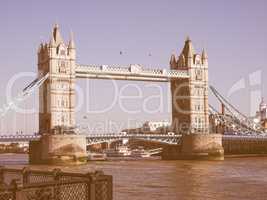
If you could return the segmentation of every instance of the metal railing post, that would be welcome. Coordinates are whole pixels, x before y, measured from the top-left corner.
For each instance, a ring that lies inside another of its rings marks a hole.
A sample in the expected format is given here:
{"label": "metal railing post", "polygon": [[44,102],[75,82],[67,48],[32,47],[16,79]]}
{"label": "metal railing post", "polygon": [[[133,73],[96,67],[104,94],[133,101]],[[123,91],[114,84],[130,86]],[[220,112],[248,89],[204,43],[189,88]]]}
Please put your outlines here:
{"label": "metal railing post", "polygon": [[4,184],[4,167],[2,166],[0,166],[0,185],[3,184]]}
{"label": "metal railing post", "polygon": [[88,200],[96,200],[96,184],[95,186],[96,179],[95,175],[91,173],[89,173],[85,176],[87,177],[89,182],[88,187],[88,198],[89,196]]}
{"label": "metal railing post", "polygon": [[30,179],[29,175],[30,177],[30,172],[29,168],[25,167],[22,169],[22,182],[23,186],[27,184],[29,184],[30,180]]}
{"label": "metal railing post", "polygon": [[113,198],[113,177],[112,176],[108,176],[107,178],[108,186],[108,195],[107,193],[108,197],[108,200],[112,200]]}
{"label": "metal railing post", "polygon": [[60,198],[60,191],[59,184],[58,184],[61,178],[61,170],[59,168],[55,168],[53,171],[54,180],[56,183],[53,188],[54,200],[59,200]]}
{"label": "metal railing post", "polygon": [[61,169],[57,168],[56,167],[53,171],[54,180],[57,181],[59,181],[61,177]]}
{"label": "metal railing post", "polygon": [[10,186],[12,193],[12,200],[20,200],[20,199],[17,194],[18,190],[18,186],[16,181],[17,180],[13,179],[10,184]]}

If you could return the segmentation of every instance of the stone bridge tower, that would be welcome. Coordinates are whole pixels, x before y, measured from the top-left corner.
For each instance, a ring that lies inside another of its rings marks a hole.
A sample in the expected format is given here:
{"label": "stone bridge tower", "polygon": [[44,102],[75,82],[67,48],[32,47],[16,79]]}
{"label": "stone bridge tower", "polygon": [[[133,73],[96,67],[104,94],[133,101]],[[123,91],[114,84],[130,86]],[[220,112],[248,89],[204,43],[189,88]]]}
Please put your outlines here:
{"label": "stone bridge tower", "polygon": [[55,25],[52,32],[51,38],[49,43],[41,44],[38,53],[38,68],[39,76],[49,74],[48,79],[41,85],[39,92],[39,132],[41,135],[40,141],[31,141],[30,144],[29,153],[30,163],[35,164],[48,164],[83,163],[87,161],[86,146],[86,140],[85,136],[77,135],[72,128],[75,127],[75,95],[76,63],[75,64],[76,55],[75,46],[72,35],[68,44],[64,43],[60,33],[58,25]]}
{"label": "stone bridge tower", "polygon": [[180,55],[176,61],[175,55],[172,55],[170,62],[171,69],[183,69],[188,70],[190,78],[188,79],[173,80],[171,83],[172,97],[172,109],[173,107],[172,116],[173,124],[175,128],[176,132],[185,133],[183,134],[197,132],[208,133],[209,122],[208,97],[208,58],[204,49],[201,55],[195,53],[191,40],[187,38],[183,49]]}
{"label": "stone bridge tower", "polygon": [[39,93],[39,129],[40,133],[47,133],[56,127],[73,127],[75,124],[75,113],[74,109],[75,105],[75,65],[76,53],[74,41],[72,35],[68,44],[64,43],[60,33],[58,25],[54,26],[49,44],[41,44],[38,53],[38,70],[40,75],[45,75],[43,74],[49,73],[49,77],[41,87]]}
{"label": "stone bridge tower", "polygon": [[221,135],[209,133],[209,115],[208,92],[208,58],[204,49],[201,54],[195,53],[191,40],[188,37],[185,42],[184,47],[177,60],[174,54],[171,56],[170,65],[171,69],[182,69],[187,70],[189,74],[189,78],[185,79],[171,80],[172,104],[172,124],[174,131],[178,134],[183,134],[182,139],[181,152],[175,155],[176,158],[189,159],[203,157],[211,157],[215,159],[223,159],[222,137]]}

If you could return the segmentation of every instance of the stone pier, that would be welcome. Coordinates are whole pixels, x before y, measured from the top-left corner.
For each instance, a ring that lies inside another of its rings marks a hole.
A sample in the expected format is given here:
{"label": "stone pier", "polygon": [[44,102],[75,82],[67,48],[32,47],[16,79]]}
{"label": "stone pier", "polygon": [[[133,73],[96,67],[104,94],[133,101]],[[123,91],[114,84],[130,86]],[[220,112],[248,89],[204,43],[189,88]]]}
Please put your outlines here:
{"label": "stone pier", "polygon": [[79,164],[86,163],[87,161],[86,144],[86,140],[85,136],[77,135],[58,135],[44,134],[39,141],[31,141],[30,143],[29,156],[30,164],[54,164],[58,165],[63,164]]}
{"label": "stone pier", "polygon": [[166,160],[224,160],[224,150],[222,146],[222,135],[218,134],[190,134],[188,135],[184,135],[182,138],[182,144],[180,145],[172,145],[164,148],[163,151],[162,158]]}

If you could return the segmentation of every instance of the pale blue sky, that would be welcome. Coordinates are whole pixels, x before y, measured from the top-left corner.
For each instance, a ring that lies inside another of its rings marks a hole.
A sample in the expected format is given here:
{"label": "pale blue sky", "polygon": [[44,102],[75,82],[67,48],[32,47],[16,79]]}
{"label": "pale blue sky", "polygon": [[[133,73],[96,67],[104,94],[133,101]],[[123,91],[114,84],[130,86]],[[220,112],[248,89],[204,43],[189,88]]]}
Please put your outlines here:
{"label": "pale blue sky", "polygon": [[[172,52],[180,53],[186,36],[190,35],[196,50],[200,52],[203,47],[207,49],[209,60],[209,66],[210,84],[214,85],[224,96],[236,82],[244,77],[246,88],[232,94],[229,99],[242,111],[248,115],[251,111],[251,91],[261,91],[263,96],[267,96],[266,88],[267,80],[265,79],[267,54],[267,0],[231,0],[219,1],[214,0],[190,1],[166,0],[162,1],[148,0],[133,1],[127,0],[97,1],[22,1],[2,0],[0,4],[0,89],[1,93],[0,100],[0,106],[6,102],[5,90],[8,82],[12,76],[19,72],[37,72],[36,59],[37,48],[40,42],[48,40],[54,23],[59,23],[63,37],[67,40],[71,29],[74,33],[77,50],[77,62],[85,64],[123,64],[138,63],[149,66],[169,67],[169,59]],[[100,123],[109,119],[122,123],[121,127],[125,127],[127,120],[135,120],[140,123],[147,120],[161,120],[170,118],[170,114],[167,108],[169,103],[168,98],[164,97],[164,103],[165,107],[163,111],[156,114],[150,114],[143,112],[136,114],[129,115],[121,110],[118,101],[112,110],[103,114],[87,114],[88,118],[84,121],[85,109],[77,113],[77,120],[82,123],[96,126]],[[37,115],[19,115],[11,112],[1,120],[0,132],[13,132],[18,129],[24,132],[32,132],[37,130]],[[87,104],[92,109],[100,108],[108,104],[112,97],[112,90],[111,81],[90,81],[91,89],[86,94],[91,94],[90,101],[86,99]],[[127,101],[125,106],[130,109],[141,109],[144,99],[156,93],[155,89],[147,88],[147,84],[131,82],[141,87],[142,91],[146,96],[141,99]],[[249,86],[249,74],[261,69],[261,85]],[[29,106],[33,105],[38,109],[37,94],[25,102],[22,106]],[[15,88],[22,88],[31,78],[19,81]],[[126,92],[132,95],[136,94],[137,90],[133,88]],[[159,103],[151,101],[150,106],[155,108]],[[168,90],[167,84],[160,84],[164,91]],[[78,81],[79,86],[84,87],[86,81]],[[128,82],[118,82],[120,89]],[[125,53],[119,56],[120,51]],[[148,56],[149,52],[153,56]],[[211,103],[215,102],[211,98]]]}

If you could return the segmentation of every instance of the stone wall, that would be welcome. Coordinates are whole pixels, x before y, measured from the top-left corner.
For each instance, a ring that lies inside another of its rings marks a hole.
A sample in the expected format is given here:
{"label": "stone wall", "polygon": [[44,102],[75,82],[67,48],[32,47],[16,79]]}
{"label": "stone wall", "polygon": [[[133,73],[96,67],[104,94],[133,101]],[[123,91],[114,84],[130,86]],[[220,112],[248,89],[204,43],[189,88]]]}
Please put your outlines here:
{"label": "stone wall", "polygon": [[223,138],[223,146],[225,153],[226,154],[230,155],[237,154],[267,154],[267,139],[259,138],[233,138]]}
{"label": "stone wall", "polygon": [[[224,150],[224,154],[226,155],[259,154],[267,154],[267,139],[265,138],[253,138],[245,137],[247,138],[236,137],[230,138],[223,137],[222,141],[222,145]],[[182,146],[176,145],[169,145],[163,148],[162,158],[166,160],[173,160],[180,159],[180,155],[182,154]],[[193,138],[193,140],[189,140],[189,143],[185,144],[184,142],[184,151],[188,148],[189,153],[191,150],[196,152],[198,149],[207,148],[204,146],[208,146],[207,140],[209,140],[209,138],[202,138],[201,142],[197,141],[199,140],[201,136]],[[221,144],[219,138],[216,139],[215,137],[215,141],[218,139],[217,143],[217,144]]]}

